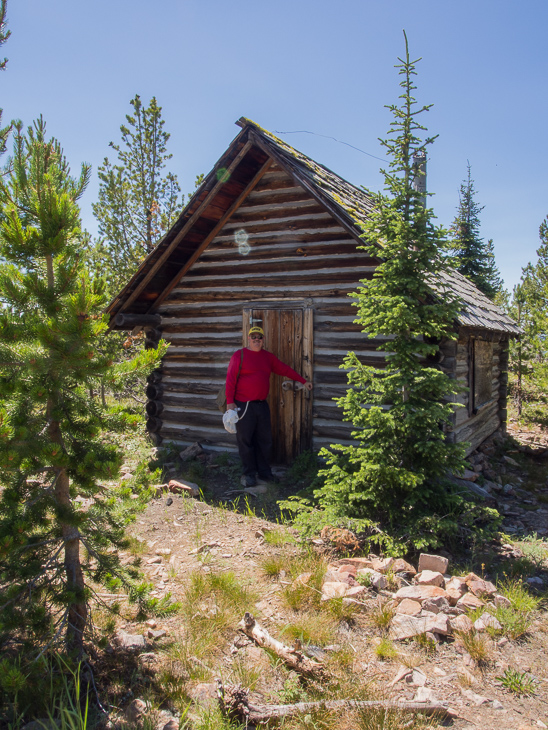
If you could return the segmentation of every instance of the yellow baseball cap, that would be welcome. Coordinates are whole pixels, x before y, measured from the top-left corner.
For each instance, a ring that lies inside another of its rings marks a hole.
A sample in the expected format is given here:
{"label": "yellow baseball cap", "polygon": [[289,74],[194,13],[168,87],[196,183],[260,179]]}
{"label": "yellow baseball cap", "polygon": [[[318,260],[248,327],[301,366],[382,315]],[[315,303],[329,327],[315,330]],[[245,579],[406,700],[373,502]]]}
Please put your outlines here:
{"label": "yellow baseball cap", "polygon": [[255,334],[259,334],[263,336],[264,336],[264,332],[263,329],[257,326],[254,326],[249,330],[248,335]]}

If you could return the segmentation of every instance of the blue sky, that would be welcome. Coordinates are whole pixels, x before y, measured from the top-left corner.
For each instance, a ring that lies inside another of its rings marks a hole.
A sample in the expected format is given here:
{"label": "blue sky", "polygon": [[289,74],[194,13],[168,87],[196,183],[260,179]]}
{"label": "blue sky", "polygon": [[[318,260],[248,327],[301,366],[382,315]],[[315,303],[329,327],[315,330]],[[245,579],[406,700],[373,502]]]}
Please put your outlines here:
{"label": "blue sky", "polygon": [[191,191],[196,174],[208,171],[238,131],[233,122],[246,115],[354,183],[377,191],[382,185],[378,160],[333,140],[310,134],[279,134],[301,130],[336,138],[380,158],[383,154],[377,138],[385,136],[391,118],[384,105],[395,102],[399,91],[395,62],[404,49],[402,29],[408,34],[411,56],[424,58],[418,65],[417,98],[422,103],[435,105],[424,118],[431,134],[440,134],[430,151],[428,186],[439,223],[450,225],[458,202],[458,192],[469,159],[482,211],[482,236],[494,239],[497,262],[508,288],[519,281],[522,266],[535,259],[539,225],[548,213],[548,146],[546,141],[548,60],[545,35],[548,24],[547,0],[505,0],[340,0],[279,0],[272,2],[241,0],[93,0],[8,0],[8,22],[13,36],[3,48],[10,61],[0,80],[4,121],[19,117],[26,125],[43,113],[50,133],[60,140],[75,171],[83,160],[94,165],[93,180],[82,202],[83,221],[91,232],[97,231],[90,207],[97,194],[96,168],[109,153],[108,142],[119,140],[119,127],[136,92],[146,103],[154,94],[162,107],[173,155],[170,169],[177,174],[184,190]]}

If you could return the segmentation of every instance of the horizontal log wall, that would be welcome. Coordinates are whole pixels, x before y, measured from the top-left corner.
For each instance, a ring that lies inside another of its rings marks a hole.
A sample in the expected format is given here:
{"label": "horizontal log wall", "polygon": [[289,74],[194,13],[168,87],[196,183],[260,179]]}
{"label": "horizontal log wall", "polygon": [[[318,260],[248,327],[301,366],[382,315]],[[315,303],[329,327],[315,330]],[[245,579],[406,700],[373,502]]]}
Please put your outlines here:
{"label": "horizontal log wall", "polygon": [[335,441],[349,443],[351,427],[342,421],[342,412],[332,400],[345,392],[346,375],[339,367],[347,351],[354,348],[368,363],[382,365],[383,353],[375,351],[383,342],[368,340],[354,323],[355,311],[348,294],[356,289],[359,279],[373,275],[375,262],[356,248],[356,241],[302,188],[277,166],[273,166],[158,310],[162,317],[162,332],[170,347],[163,361],[161,389],[150,393],[161,401],[162,407],[149,407],[162,420],[159,433],[163,439],[186,445],[197,440],[211,448],[236,449],[235,437],[224,430],[214,398],[224,382],[229,357],[242,345],[242,307],[249,303],[270,300],[304,303],[314,308],[314,338],[313,445],[315,449]]}
{"label": "horizontal log wall", "polygon": [[501,339],[499,335],[492,334],[489,338],[492,342],[493,352],[491,367],[491,398],[474,413],[470,413],[470,389],[474,383],[471,378],[469,357],[470,339],[470,332],[464,328],[460,333],[456,349],[456,367],[455,374],[457,381],[465,390],[455,397],[455,401],[463,406],[456,409],[454,426],[453,431],[455,439],[459,442],[469,442],[467,454],[471,453],[490,435],[499,428],[505,426],[505,417],[502,412],[501,399],[505,402],[504,384],[506,380],[507,356],[508,339]]}

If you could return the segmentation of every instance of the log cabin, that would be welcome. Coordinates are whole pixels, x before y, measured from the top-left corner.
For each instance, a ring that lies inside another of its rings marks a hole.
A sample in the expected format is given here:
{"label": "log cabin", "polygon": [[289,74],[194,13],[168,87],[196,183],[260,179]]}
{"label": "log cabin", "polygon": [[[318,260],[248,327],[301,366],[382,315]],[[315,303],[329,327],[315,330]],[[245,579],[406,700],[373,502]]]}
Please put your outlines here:
{"label": "log cabin", "polygon": [[[373,207],[370,195],[293,148],[249,120],[241,118],[237,123],[242,129],[207,176],[178,219],[107,309],[113,329],[144,328],[147,346],[152,347],[162,338],[171,343],[160,369],[151,374],[147,388],[147,427],[154,443],[172,442],[183,447],[197,441],[211,450],[236,450],[235,436],[225,432],[215,400],[225,378],[230,355],[245,344],[248,328],[255,323],[265,328],[265,347],[315,384],[311,394],[278,377],[272,376],[270,399],[274,440],[273,463],[290,463],[300,452],[336,443],[350,443],[351,425],[342,420],[342,411],[333,400],[344,393],[347,383],[345,372],[339,368],[347,351],[354,350],[365,364],[383,366],[382,340],[366,338],[356,320],[351,295],[361,279],[373,276],[378,261],[356,247],[362,243],[362,226]],[[469,444],[469,453],[506,423],[508,342],[520,333],[516,323],[465,278],[454,271],[443,283],[463,302],[454,339],[440,342],[439,366],[468,389],[458,397],[464,407],[456,409],[449,438]]]}

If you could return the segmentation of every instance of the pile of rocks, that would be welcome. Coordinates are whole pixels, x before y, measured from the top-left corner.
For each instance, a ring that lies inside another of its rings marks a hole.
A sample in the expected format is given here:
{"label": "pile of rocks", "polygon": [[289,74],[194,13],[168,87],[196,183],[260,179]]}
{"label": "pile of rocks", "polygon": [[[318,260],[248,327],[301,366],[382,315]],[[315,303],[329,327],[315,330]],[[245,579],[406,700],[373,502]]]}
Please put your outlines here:
{"label": "pile of rocks", "polygon": [[[501,623],[487,610],[503,606],[510,607],[510,601],[499,593],[495,585],[473,573],[463,576],[449,575],[448,570],[448,559],[437,555],[421,554],[417,570],[405,560],[389,558],[345,558],[331,563],[328,567],[322,588],[322,600],[326,601],[335,598],[342,598],[344,602],[362,602],[371,588],[385,597],[394,611],[390,629],[390,637],[395,640],[401,640],[424,634],[437,641],[456,632],[484,631],[488,628],[502,629]],[[474,623],[466,615],[470,610],[481,608],[486,609]],[[305,582],[307,575],[302,575],[296,581]],[[395,592],[388,590],[400,586]]]}

